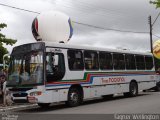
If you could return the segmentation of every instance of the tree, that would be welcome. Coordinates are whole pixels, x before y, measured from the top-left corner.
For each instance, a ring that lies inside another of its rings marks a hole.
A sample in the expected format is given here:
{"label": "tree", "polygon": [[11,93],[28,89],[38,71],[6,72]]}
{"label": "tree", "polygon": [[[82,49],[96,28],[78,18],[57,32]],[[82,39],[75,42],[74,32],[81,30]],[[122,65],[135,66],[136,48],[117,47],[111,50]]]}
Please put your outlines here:
{"label": "tree", "polygon": [[154,1],[150,1],[150,3],[156,5],[156,8],[159,8],[160,6],[160,0],[156,0]]}
{"label": "tree", "polygon": [[4,23],[0,23],[0,63],[3,63],[3,55],[8,53],[8,50],[5,48],[3,46],[4,42],[6,45],[11,45],[11,46],[17,42],[17,40],[12,39],[8,38],[7,39],[5,35],[1,33],[1,29],[5,28],[6,27],[8,26]]}

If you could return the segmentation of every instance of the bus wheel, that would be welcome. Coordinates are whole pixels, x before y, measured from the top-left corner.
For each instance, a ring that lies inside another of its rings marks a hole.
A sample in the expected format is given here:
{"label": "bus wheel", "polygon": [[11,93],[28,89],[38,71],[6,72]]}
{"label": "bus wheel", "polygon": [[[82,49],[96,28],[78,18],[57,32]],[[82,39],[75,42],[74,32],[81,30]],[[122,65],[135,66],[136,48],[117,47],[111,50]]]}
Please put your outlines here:
{"label": "bus wheel", "polygon": [[48,108],[50,104],[51,103],[38,103],[38,107],[39,106],[42,108]]}
{"label": "bus wheel", "polygon": [[155,91],[158,91],[156,92],[160,91],[160,85],[156,85]]}
{"label": "bus wheel", "polygon": [[134,97],[138,95],[138,86],[136,82],[131,82],[129,86],[129,92],[125,93],[124,92],[124,96],[129,97]]}
{"label": "bus wheel", "polygon": [[68,106],[73,107],[80,105],[82,102],[82,95],[79,89],[75,88],[71,88],[69,91],[68,96],[68,101],[66,103]]}

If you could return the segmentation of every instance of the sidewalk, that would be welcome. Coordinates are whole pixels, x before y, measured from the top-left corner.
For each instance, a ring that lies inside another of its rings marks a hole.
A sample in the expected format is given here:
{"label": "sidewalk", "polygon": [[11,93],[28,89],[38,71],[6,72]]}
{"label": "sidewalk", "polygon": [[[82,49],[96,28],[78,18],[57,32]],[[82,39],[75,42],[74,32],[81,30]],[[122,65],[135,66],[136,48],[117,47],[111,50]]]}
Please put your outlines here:
{"label": "sidewalk", "polygon": [[0,104],[0,112],[5,111],[16,109],[21,109],[33,107],[37,106],[37,104],[32,104],[28,103],[24,104],[20,103],[22,104],[15,103],[9,106],[3,106],[3,104]]}

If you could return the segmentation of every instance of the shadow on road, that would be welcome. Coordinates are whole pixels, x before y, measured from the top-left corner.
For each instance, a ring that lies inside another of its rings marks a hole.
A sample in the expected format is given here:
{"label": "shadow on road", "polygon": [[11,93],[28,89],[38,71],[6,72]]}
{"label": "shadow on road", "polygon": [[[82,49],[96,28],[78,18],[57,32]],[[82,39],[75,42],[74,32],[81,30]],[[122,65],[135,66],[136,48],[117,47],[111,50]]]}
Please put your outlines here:
{"label": "shadow on road", "polygon": [[[63,103],[61,103],[57,105],[52,105],[47,108],[42,108],[38,106],[32,108],[28,108],[19,110],[13,110],[13,112],[24,113],[32,113],[45,112],[57,110],[66,109],[70,109],[70,107],[68,107]],[[98,98],[90,100],[84,101],[82,105],[80,106],[84,106],[92,104],[94,105],[95,104],[105,102],[113,101],[125,99],[131,99],[143,96],[149,95],[152,94],[147,92],[139,94],[137,97],[131,97],[117,96],[110,98],[106,99],[108,98]]]}
{"label": "shadow on road", "polygon": [[127,97],[122,95],[120,96],[116,96],[111,98],[107,98],[95,99],[87,101],[84,102],[83,105],[96,104],[97,103],[106,102],[119,100],[126,99],[130,99],[143,96],[147,95],[151,95],[149,93],[146,93],[142,94],[137,95],[139,96],[133,97]]}

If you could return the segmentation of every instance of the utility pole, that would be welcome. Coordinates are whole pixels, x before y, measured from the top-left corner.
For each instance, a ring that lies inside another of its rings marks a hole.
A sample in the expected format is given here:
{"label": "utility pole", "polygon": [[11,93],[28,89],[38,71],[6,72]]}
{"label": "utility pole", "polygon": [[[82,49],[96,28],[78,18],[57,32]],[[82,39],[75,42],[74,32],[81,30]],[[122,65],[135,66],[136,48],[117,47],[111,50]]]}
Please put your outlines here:
{"label": "utility pole", "polygon": [[152,40],[153,42],[152,37],[152,21],[151,16],[149,16],[149,20],[150,32],[150,45],[151,53],[153,53],[153,43]]}

